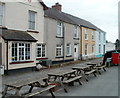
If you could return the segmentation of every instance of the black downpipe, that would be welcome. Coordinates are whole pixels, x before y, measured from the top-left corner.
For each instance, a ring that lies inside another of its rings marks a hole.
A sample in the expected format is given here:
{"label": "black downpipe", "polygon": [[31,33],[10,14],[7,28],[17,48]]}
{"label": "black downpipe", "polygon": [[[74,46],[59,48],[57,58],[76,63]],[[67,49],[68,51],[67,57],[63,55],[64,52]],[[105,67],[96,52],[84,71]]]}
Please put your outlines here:
{"label": "black downpipe", "polygon": [[63,22],[63,62],[65,62],[65,27]]}
{"label": "black downpipe", "polygon": [[6,47],[6,75],[8,75],[8,42],[7,40]]}

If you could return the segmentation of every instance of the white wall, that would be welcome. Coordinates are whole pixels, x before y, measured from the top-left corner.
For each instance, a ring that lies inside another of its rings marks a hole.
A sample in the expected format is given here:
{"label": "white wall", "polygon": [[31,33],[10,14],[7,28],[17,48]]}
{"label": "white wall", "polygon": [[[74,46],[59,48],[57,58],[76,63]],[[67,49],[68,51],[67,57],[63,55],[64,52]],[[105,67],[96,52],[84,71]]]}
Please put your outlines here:
{"label": "white wall", "polygon": [[31,3],[23,2],[5,2],[5,24],[4,22],[6,28],[12,29],[26,31],[28,30],[28,18],[29,18],[28,14],[29,10],[31,10],[37,12],[36,17],[36,30],[34,30],[39,32],[38,34],[34,33],[28,33],[30,34],[34,37],[40,42],[43,42],[44,25],[44,13],[42,5],[38,2]]}
{"label": "white wall", "polygon": [[106,51],[115,50],[115,45],[116,44],[110,42],[106,43]]}

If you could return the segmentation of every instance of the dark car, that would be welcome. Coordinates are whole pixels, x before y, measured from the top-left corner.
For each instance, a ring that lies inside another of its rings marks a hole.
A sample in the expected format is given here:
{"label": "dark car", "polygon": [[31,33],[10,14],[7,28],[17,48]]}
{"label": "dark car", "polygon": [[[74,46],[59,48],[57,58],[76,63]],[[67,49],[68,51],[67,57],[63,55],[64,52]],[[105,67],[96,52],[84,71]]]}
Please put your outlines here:
{"label": "dark car", "polygon": [[112,53],[115,52],[119,52],[120,54],[120,50],[113,50],[111,51],[107,51],[104,56],[102,65],[106,65],[105,64],[108,58],[112,58]]}

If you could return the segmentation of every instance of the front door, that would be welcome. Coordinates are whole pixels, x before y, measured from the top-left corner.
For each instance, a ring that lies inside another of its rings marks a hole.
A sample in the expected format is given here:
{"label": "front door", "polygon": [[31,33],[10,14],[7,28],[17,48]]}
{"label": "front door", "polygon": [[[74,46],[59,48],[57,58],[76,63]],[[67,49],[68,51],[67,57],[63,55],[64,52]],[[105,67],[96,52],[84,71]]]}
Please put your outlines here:
{"label": "front door", "polygon": [[79,55],[78,50],[78,45],[74,45],[74,61],[78,60],[78,53]]}
{"label": "front door", "polygon": [[0,43],[0,65],[2,65],[2,43]]}

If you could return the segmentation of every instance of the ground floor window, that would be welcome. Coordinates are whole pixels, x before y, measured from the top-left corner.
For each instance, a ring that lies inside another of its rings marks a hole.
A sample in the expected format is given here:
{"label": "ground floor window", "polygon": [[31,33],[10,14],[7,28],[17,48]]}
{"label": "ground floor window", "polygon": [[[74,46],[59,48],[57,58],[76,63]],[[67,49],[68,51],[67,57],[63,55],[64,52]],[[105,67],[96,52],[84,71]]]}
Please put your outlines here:
{"label": "ground floor window", "polygon": [[71,55],[71,44],[67,44],[66,47],[66,55],[69,56]]}
{"label": "ground floor window", "polygon": [[93,43],[92,48],[92,53],[96,52],[95,51],[95,45]]}
{"label": "ground floor window", "polygon": [[13,63],[15,61],[23,61],[30,60],[30,49],[31,51],[30,47],[30,43],[12,43],[12,59]]}
{"label": "ground floor window", "polygon": [[42,58],[46,57],[46,45],[44,44],[37,44],[37,58]]}
{"label": "ground floor window", "polygon": [[56,57],[58,57],[62,56],[62,45],[57,45],[56,48]]}
{"label": "ground floor window", "polygon": [[85,55],[89,54],[88,53],[88,44],[85,44]]}

